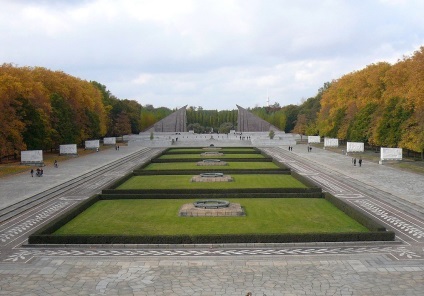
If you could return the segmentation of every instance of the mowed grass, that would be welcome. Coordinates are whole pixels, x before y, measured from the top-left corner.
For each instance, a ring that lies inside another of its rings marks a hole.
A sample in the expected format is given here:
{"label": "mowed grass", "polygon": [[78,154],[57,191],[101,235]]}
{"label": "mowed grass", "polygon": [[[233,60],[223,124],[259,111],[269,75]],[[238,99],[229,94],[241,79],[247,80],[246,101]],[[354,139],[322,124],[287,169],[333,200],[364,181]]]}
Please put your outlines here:
{"label": "mowed grass", "polygon": [[99,201],[58,230],[53,234],[64,235],[178,235],[223,234],[236,234],[321,233],[368,232],[366,228],[346,215],[324,199],[289,198],[285,199],[226,199],[231,202],[240,203],[246,211],[246,216],[240,217],[178,217],[180,206],[197,200],[119,200]]}
{"label": "mowed grass", "polygon": [[229,152],[233,153],[238,152],[245,152],[243,153],[250,152],[256,152],[256,150],[252,148],[245,147],[240,148],[234,147],[233,148],[229,147],[224,147],[220,149],[215,148],[217,147],[212,147],[211,149],[195,148],[176,148],[170,149],[166,152],[177,153],[175,152],[188,153],[193,153],[214,152]]}
{"label": "mowed grass", "polygon": [[180,163],[176,162],[171,163],[152,163],[143,169],[148,170],[206,170],[204,171],[211,170],[218,170],[241,169],[278,169],[278,166],[272,162],[228,162],[227,165],[197,165],[197,162],[182,162]]}
{"label": "mowed grass", "polygon": [[28,176],[32,167],[20,165],[3,165],[1,166],[0,167],[0,177],[21,173],[27,171],[28,171]]}
{"label": "mowed grass", "polygon": [[232,158],[237,159],[242,158],[251,159],[255,159],[266,158],[261,154],[232,154],[214,155],[213,154],[207,155],[201,155],[201,153],[197,154],[166,154],[159,157],[158,159],[194,159],[203,158],[208,159],[206,158],[221,159]]}
{"label": "mowed grass", "polygon": [[253,188],[308,188],[305,185],[290,175],[278,174],[265,174],[261,175],[257,174],[231,174],[234,180],[233,182],[192,182],[190,181],[193,175],[164,175],[142,176],[134,176],[115,189],[176,189],[230,189]]}

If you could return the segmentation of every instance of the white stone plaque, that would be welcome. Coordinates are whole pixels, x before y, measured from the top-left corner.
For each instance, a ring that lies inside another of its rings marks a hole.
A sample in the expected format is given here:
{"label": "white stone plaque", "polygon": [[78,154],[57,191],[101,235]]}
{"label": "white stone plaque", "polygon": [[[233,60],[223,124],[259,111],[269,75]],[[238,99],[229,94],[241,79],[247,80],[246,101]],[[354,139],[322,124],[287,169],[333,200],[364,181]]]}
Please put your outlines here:
{"label": "white stone plaque", "polygon": [[347,142],[347,152],[364,152],[364,143],[362,142]]}
{"label": "white stone plaque", "polygon": [[103,140],[103,144],[106,145],[115,145],[116,143],[116,137],[105,137]]}
{"label": "white stone plaque", "polygon": [[21,163],[24,164],[39,163],[43,163],[43,151],[41,150],[31,150],[27,151],[21,151]]}
{"label": "white stone plaque", "polygon": [[78,154],[77,149],[77,144],[66,144],[64,145],[60,145],[60,155],[76,155]]}
{"label": "white stone plaque", "polygon": [[321,137],[319,136],[308,136],[308,143],[320,143]]}
{"label": "white stone plaque", "polygon": [[90,141],[85,141],[85,148],[88,149],[96,149],[100,147],[100,140],[88,140]]}
{"label": "white stone plaque", "polygon": [[337,147],[339,146],[339,142],[338,139],[334,138],[324,138],[324,147]]}
{"label": "white stone plaque", "polygon": [[381,148],[381,160],[402,160],[402,148]]}

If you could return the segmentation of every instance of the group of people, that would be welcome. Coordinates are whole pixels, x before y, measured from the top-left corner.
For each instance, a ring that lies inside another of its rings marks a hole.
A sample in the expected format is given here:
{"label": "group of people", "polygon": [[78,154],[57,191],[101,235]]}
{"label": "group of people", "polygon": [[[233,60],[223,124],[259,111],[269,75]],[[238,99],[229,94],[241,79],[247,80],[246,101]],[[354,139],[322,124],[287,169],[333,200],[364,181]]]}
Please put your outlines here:
{"label": "group of people", "polygon": [[116,145],[115,148],[116,151],[119,151],[120,146],[118,145]]}
{"label": "group of people", "polygon": [[312,151],[312,147],[310,146],[307,147],[309,153],[310,152]]}
{"label": "group of people", "polygon": [[[363,166],[362,165],[362,158],[360,157],[358,161],[359,167]],[[352,162],[355,167],[356,165],[357,159],[356,158],[352,158]]]}
{"label": "group of people", "polygon": [[291,146],[289,146],[288,149],[289,151],[293,151],[293,147]]}
{"label": "group of people", "polygon": [[[43,169],[37,168],[36,171],[36,176],[38,177],[42,177],[44,172],[43,173]],[[32,168],[30,172],[31,173],[31,177],[35,176],[34,175],[34,171]]]}
{"label": "group of people", "polygon": [[[35,175],[38,177],[42,177],[44,172],[42,168],[37,168],[35,171]],[[58,164],[57,160],[54,160],[54,167],[57,168],[58,168]],[[31,169],[30,172],[32,178],[34,175],[34,169]]]}

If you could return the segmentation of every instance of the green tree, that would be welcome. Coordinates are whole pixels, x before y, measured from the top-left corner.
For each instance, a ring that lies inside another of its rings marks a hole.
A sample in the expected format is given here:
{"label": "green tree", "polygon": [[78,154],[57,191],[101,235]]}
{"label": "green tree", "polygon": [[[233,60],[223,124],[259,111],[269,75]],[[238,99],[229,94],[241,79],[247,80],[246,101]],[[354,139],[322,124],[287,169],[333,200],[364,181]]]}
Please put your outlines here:
{"label": "green tree", "polygon": [[33,150],[40,149],[45,149],[50,148],[50,144],[49,124],[48,119],[43,110],[39,108],[37,109],[32,105],[31,101],[25,98],[17,98],[21,103],[16,111],[25,125],[25,128],[22,134],[27,147],[27,149]]}
{"label": "green tree", "polygon": [[406,108],[404,99],[396,98],[392,98],[384,108],[382,116],[378,123],[376,127],[376,134],[377,144],[382,146],[391,147],[397,147],[402,138],[403,129],[402,128],[403,124],[407,121],[412,114],[413,110]]}
{"label": "green tree", "polygon": [[378,105],[374,102],[369,103],[363,108],[358,111],[355,116],[349,127],[347,137],[350,141],[363,142],[368,143],[370,138],[372,134],[374,113],[377,109]]}
{"label": "green tree", "polygon": [[225,122],[221,124],[219,128],[219,133],[223,134],[227,134],[232,130],[234,129],[234,126],[232,122]]}

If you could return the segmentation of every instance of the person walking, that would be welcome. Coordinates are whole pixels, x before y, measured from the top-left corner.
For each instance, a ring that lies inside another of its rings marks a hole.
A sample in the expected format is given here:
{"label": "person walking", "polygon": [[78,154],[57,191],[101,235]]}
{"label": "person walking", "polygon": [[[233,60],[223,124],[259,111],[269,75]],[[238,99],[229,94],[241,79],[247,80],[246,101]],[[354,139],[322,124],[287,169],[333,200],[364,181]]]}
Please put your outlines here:
{"label": "person walking", "polygon": [[353,161],[353,165],[356,166],[356,158],[354,158]]}
{"label": "person walking", "polygon": [[362,163],[362,158],[360,157],[358,162],[360,167],[361,167]]}
{"label": "person walking", "polygon": [[31,176],[32,177],[33,177],[34,171],[32,168],[30,172]]}

